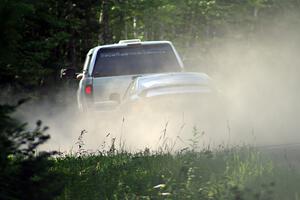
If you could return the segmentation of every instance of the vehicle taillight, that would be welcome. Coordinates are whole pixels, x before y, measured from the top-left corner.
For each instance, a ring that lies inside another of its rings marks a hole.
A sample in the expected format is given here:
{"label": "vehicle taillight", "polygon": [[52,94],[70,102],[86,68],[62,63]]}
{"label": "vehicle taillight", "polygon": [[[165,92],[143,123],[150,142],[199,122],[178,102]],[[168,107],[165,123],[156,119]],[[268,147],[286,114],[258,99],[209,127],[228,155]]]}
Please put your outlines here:
{"label": "vehicle taillight", "polygon": [[92,86],[91,85],[87,85],[86,87],[85,85],[85,94],[88,95],[92,95]]}

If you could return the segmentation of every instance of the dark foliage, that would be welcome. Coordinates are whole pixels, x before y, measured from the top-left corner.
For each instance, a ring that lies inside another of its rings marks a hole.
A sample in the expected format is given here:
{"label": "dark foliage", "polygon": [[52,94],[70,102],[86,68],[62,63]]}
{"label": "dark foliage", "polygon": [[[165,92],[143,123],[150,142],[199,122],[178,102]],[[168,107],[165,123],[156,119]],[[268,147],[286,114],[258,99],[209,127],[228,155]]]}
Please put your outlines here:
{"label": "dark foliage", "polygon": [[97,45],[117,42],[122,39],[139,38],[145,40],[169,40],[173,41],[182,54],[189,55],[190,47],[199,44],[204,48],[211,39],[238,38],[248,41],[256,33],[266,34],[263,27],[272,23],[276,24],[279,18],[292,11],[299,12],[300,5],[298,0],[201,0],[191,0],[187,1],[179,0],[89,0],[82,1],[78,0],[25,0],[0,0],[0,86],[7,84],[24,89],[28,89],[44,87],[55,87],[60,84],[59,73],[61,68],[72,68],[80,71],[86,54],[89,49]]}
{"label": "dark foliage", "polygon": [[31,0],[22,1],[18,0],[0,0],[0,26],[1,30],[0,37],[0,85],[8,84],[28,89],[34,88],[45,85],[50,86],[58,82],[60,68],[71,67],[77,67],[83,60],[88,49],[95,44],[97,38],[96,31],[98,29],[96,15],[96,0],[81,1],[75,0],[60,1],[48,0],[41,1]]}
{"label": "dark foliage", "polygon": [[7,105],[0,105],[0,183],[0,199],[12,200],[13,199],[26,199],[30,200],[39,199],[54,199],[63,189],[64,184],[63,183],[61,174],[51,170],[55,162],[50,156],[55,154],[55,152],[36,152],[38,147],[49,139],[49,135],[44,134],[48,127],[43,127],[41,121],[38,121],[34,130],[30,131],[26,131],[26,123],[21,123],[10,116],[15,110],[17,106]]}

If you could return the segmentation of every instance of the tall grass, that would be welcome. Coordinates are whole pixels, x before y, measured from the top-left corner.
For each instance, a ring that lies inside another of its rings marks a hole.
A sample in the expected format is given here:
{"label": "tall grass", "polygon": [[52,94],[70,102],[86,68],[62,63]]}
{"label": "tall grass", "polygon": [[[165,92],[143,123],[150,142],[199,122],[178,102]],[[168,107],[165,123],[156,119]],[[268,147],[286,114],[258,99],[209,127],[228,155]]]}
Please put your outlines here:
{"label": "tall grass", "polygon": [[[273,161],[256,149],[248,146],[230,148],[221,146],[217,149],[213,150],[206,148],[199,150],[197,141],[191,140],[191,146],[184,150],[173,153],[161,151],[152,152],[148,149],[134,153],[123,151],[118,151],[115,146],[113,141],[108,151],[100,151],[96,153],[83,153],[82,147],[83,143],[79,141],[80,147],[80,153],[74,154],[68,154],[57,158],[54,170],[64,173],[68,183],[63,193],[58,199],[135,199],[242,199],[299,199],[300,176],[297,172],[275,165]],[[195,138],[199,136],[194,133]]]}

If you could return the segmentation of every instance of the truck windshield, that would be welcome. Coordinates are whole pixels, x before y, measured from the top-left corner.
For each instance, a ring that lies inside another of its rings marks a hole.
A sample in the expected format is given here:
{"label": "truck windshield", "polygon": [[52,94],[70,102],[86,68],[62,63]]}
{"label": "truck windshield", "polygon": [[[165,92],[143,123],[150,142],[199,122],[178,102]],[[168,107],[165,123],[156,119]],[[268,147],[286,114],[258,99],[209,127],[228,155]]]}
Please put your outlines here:
{"label": "truck windshield", "polygon": [[173,50],[169,44],[165,43],[166,44],[154,44],[138,45],[122,47],[107,48],[103,48],[98,51],[94,68],[92,74],[97,77],[112,76],[124,75],[139,74],[158,73],[171,72],[177,72],[182,70],[180,66]]}

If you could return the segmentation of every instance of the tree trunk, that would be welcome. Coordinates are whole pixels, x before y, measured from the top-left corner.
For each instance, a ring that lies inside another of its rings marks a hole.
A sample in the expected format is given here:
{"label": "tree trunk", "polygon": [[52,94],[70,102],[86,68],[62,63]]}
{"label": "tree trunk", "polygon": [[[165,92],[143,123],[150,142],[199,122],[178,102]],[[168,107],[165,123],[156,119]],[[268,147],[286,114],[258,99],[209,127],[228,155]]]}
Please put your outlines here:
{"label": "tree trunk", "polygon": [[100,44],[103,43],[105,44],[111,42],[111,35],[109,25],[109,11],[110,9],[109,0],[103,0],[102,3],[102,9],[101,14],[99,22],[100,22],[100,29],[99,42]]}

